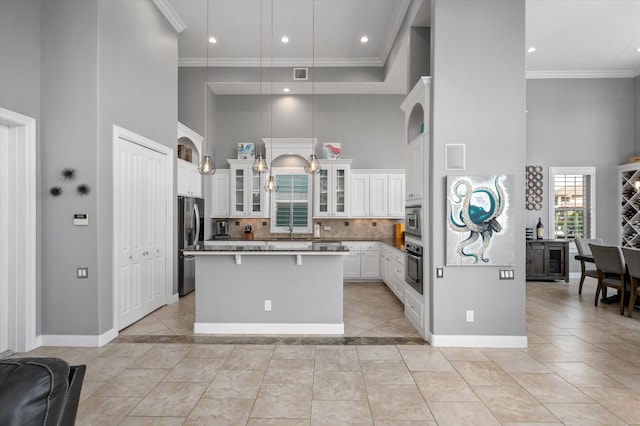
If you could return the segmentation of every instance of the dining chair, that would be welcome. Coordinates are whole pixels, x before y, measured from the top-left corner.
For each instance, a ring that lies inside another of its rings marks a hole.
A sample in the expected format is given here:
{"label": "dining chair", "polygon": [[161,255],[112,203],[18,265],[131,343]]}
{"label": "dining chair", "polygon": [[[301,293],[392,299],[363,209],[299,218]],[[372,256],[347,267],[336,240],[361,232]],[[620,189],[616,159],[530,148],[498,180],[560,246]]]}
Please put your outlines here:
{"label": "dining chair", "polygon": [[[589,244],[594,244],[603,245],[604,243],[602,239],[598,238],[587,239],[579,238],[574,240],[577,248],[578,254],[582,256],[592,256],[591,249],[590,250]],[[584,282],[586,277],[590,277],[597,280],[598,276],[597,273],[597,269],[593,268],[587,269],[586,261],[582,260],[580,261],[581,269],[581,275],[579,285],[579,295],[581,295]]]}
{"label": "dining chair", "polygon": [[625,281],[626,267],[621,248],[617,246],[590,244],[590,246],[598,274],[598,284],[595,296],[595,306],[597,306],[600,293],[602,291],[603,298],[606,298],[607,288],[609,287],[617,289],[620,295],[620,315],[624,315]]}
{"label": "dining chair", "polygon": [[640,276],[640,250],[638,249],[623,247],[622,249],[624,258],[629,276],[630,295],[627,314],[629,318],[631,318],[638,293],[638,289]]}

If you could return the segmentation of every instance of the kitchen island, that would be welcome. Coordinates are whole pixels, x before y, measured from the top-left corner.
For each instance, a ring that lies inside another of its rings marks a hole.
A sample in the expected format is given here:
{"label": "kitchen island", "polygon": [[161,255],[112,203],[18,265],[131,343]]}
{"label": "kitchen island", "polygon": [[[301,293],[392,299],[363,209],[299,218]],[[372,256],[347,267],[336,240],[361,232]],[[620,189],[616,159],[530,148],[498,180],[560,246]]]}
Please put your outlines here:
{"label": "kitchen island", "polygon": [[184,255],[196,255],[195,333],[222,334],[343,334],[343,257],[349,253],[341,244],[315,244],[310,243],[297,245],[266,243],[252,246],[233,245],[211,246],[195,246],[185,249]]}

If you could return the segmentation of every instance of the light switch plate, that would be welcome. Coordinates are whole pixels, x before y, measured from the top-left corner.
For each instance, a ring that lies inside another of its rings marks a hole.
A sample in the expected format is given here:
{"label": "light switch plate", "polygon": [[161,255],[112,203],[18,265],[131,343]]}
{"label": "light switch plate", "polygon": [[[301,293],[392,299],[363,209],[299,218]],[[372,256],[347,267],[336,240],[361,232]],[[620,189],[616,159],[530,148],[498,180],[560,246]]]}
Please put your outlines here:
{"label": "light switch plate", "polygon": [[80,267],[78,268],[77,269],[77,278],[82,279],[88,278],[88,268],[86,267]]}
{"label": "light switch plate", "polygon": [[90,223],[89,222],[88,214],[74,214],[73,223],[76,226],[86,226]]}

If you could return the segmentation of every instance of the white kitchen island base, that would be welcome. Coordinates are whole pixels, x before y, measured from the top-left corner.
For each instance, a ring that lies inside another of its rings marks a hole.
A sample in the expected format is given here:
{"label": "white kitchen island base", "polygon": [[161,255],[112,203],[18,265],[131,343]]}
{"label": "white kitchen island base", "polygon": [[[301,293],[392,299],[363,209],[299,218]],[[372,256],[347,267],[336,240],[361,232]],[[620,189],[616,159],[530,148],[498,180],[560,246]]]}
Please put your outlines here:
{"label": "white kitchen island base", "polygon": [[[220,334],[319,334],[333,335],[344,333],[343,310],[343,257],[348,252],[340,251],[257,251],[243,252],[203,250],[184,252],[196,255],[195,333]],[[265,310],[269,303],[271,310]]]}

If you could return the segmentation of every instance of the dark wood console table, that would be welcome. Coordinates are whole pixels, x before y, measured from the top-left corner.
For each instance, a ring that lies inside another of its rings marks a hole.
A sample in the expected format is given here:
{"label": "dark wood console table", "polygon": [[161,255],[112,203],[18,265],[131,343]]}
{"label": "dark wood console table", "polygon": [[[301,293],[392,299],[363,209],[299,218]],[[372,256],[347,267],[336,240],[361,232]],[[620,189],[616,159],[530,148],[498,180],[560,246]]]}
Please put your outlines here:
{"label": "dark wood console table", "polygon": [[569,281],[569,268],[568,264],[569,256],[569,241],[565,240],[553,240],[538,239],[534,240],[526,240],[526,280],[560,280]]}

